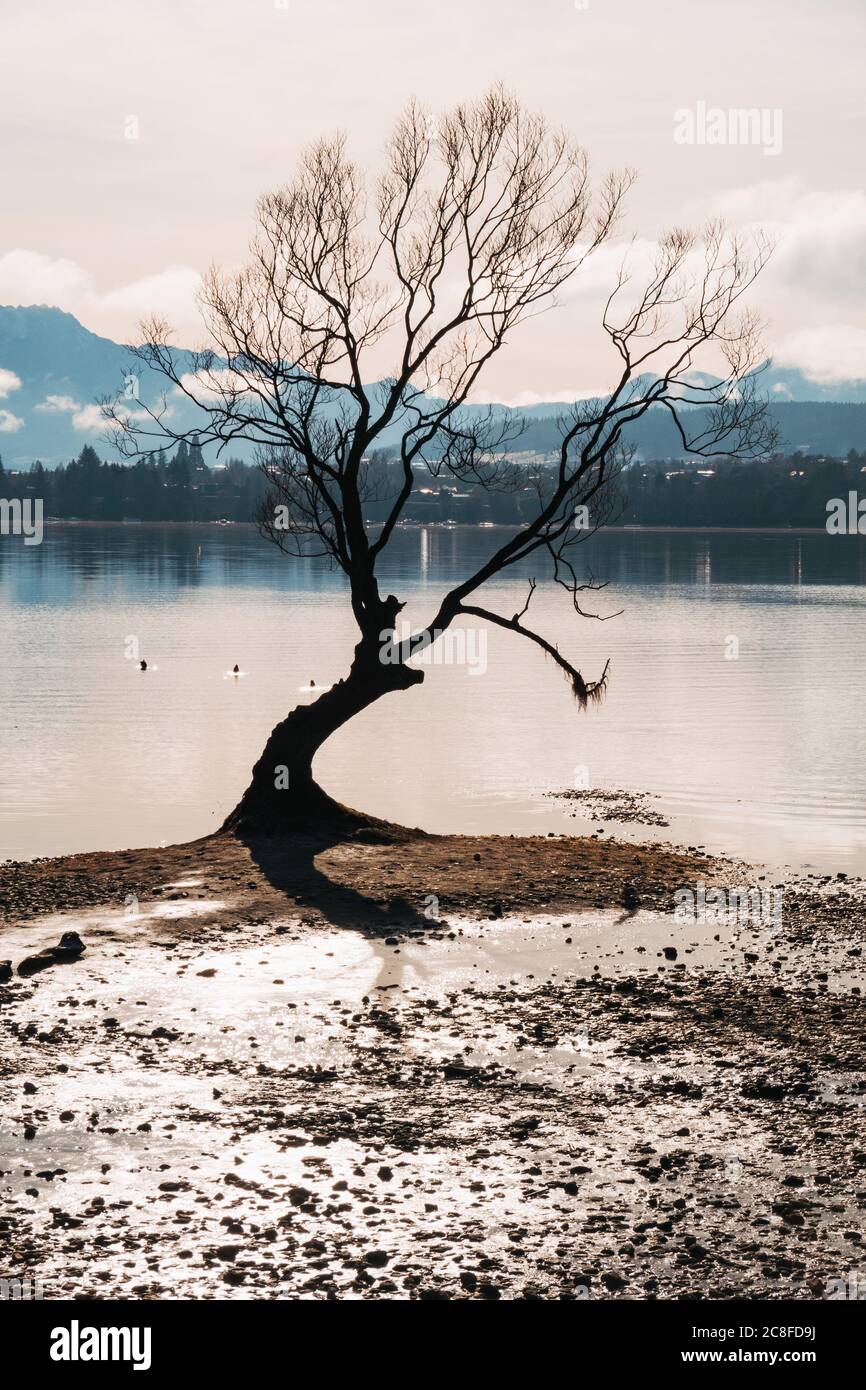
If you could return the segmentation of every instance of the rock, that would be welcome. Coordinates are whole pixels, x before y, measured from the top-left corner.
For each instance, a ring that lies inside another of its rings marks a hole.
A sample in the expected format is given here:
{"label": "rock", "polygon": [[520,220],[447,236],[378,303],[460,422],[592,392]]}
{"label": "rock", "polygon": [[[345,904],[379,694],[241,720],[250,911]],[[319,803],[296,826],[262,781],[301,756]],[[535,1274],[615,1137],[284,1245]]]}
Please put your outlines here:
{"label": "rock", "polygon": [[22,977],[28,977],[57,963],[51,949],[26,958],[18,965],[18,974]]}
{"label": "rock", "polygon": [[6,983],[12,979],[13,972],[12,969],[12,964],[10,960],[0,961],[0,983]]}
{"label": "rock", "polygon": [[664,948],[663,953],[666,959],[672,961],[677,959],[678,953],[676,948],[668,946]]}
{"label": "rock", "polygon": [[78,960],[86,947],[76,932],[67,932],[62,935],[59,943],[24,959],[18,966],[18,976],[27,977],[59,963],[66,963]]}
{"label": "rock", "polygon": [[373,1250],[366,1253],[364,1260],[365,1264],[375,1267],[384,1267],[389,1261],[390,1257],[388,1253],[382,1250]]}
{"label": "rock", "polygon": [[77,932],[71,931],[62,934],[60,941],[53,949],[61,958],[72,958],[81,955],[86,948]]}
{"label": "rock", "polygon": [[787,1090],[785,1085],[769,1081],[767,1077],[758,1077],[756,1081],[743,1083],[740,1091],[745,1098],[754,1099],[779,1100],[786,1098]]}

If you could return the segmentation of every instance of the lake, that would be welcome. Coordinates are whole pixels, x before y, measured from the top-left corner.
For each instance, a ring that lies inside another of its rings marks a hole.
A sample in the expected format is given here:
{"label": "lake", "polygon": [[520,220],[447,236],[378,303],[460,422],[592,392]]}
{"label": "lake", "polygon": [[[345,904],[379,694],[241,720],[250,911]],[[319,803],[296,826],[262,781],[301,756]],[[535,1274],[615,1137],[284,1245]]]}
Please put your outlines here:
{"label": "lake", "polygon": [[[609,587],[585,599],[606,622],[575,616],[567,593],[541,576],[528,619],[592,680],[612,660],[605,703],[581,713],[560,673],[536,646],[503,630],[469,631],[446,663],[429,665],[424,685],[386,698],[333,737],[316,760],[318,780],[338,799],[378,815],[434,831],[529,833],[594,830],[597,824],[544,793],[577,786],[647,792],[670,828],[611,827],[630,838],[664,838],[762,861],[827,871],[866,872],[866,545],[860,538],[813,533],[709,533],[609,531],[584,544],[581,560]],[[315,684],[327,685],[346,673],[355,639],[344,579],[320,562],[289,560],[247,527],[50,526],[40,547],[0,538],[0,698],[1,702],[0,857],[19,858],[187,840],[214,830],[239,797],[270,728]],[[499,530],[430,527],[398,532],[385,558],[381,586],[407,599],[406,618],[422,626],[432,618],[440,595],[502,541]],[[523,606],[530,567],[488,586],[478,601],[509,616]]]}

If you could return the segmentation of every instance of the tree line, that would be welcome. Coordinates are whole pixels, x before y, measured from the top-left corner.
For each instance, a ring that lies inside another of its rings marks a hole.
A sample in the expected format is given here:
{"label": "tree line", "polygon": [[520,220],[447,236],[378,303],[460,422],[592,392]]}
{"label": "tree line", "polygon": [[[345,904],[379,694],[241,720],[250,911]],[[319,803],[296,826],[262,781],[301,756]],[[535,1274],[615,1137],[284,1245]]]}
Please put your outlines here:
{"label": "tree line", "polygon": [[186,522],[226,519],[238,521],[250,521],[264,491],[264,481],[256,468],[233,458],[218,468],[207,468],[200,444],[194,439],[191,443],[181,442],[171,456],[164,449],[131,464],[103,461],[91,445],[86,445],[76,459],[50,470],[37,460],[27,472],[7,472],[0,458],[0,497],[42,498],[44,516],[67,520],[121,521],[126,520]]}
{"label": "tree line", "polygon": [[[824,525],[828,500],[861,490],[866,496],[866,451],[851,450],[845,459],[783,453],[763,461],[652,461],[633,463],[620,475],[617,500],[608,509],[608,524],[692,527],[819,527]],[[133,464],[102,461],[93,446],[85,446],[77,458],[50,471],[37,461],[27,472],[7,472],[0,457],[0,497],[42,498],[45,516],[68,520],[204,522],[221,520],[254,521],[267,491],[267,481],[257,467],[232,458],[222,467],[207,468],[199,444],[181,442],[171,456],[164,451]],[[458,484],[421,472],[402,516],[405,524],[521,524],[537,505],[538,489],[552,473],[552,465],[516,466],[511,485],[499,491],[468,482]],[[401,463],[380,450],[367,461],[369,484],[364,504],[364,519],[372,526],[384,523],[403,476]]]}

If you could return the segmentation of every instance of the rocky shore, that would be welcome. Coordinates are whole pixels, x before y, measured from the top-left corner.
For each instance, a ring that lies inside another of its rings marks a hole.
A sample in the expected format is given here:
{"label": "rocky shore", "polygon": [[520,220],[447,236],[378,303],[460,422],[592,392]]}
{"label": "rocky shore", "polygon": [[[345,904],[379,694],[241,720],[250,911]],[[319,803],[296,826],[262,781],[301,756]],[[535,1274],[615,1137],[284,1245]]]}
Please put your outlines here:
{"label": "rocky shore", "polygon": [[[0,989],[0,1231],[7,1274],[40,1279],[46,1298],[359,1298],[370,1299],[827,1298],[866,1273],[862,1239],[866,1194],[866,1080],[860,987],[866,899],[863,883],[822,877],[786,881],[779,920],[682,921],[671,910],[684,886],[771,883],[757,871],[691,850],[574,838],[438,837],[392,827],[340,842],[311,837],[248,844],[224,835],[181,846],[0,866],[0,958],[11,963]],[[58,956],[31,974],[18,967],[52,949]]]}

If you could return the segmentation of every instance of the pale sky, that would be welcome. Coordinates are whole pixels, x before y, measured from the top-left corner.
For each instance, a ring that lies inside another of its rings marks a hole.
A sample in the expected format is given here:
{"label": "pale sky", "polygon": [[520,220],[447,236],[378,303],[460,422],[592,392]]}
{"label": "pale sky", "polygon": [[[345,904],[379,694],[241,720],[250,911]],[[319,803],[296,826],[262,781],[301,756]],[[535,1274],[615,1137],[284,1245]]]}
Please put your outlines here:
{"label": "pale sky", "polygon": [[[767,340],[780,365],[796,366],[815,381],[866,379],[866,195],[863,184],[866,119],[863,86],[866,10],[862,0],[730,0],[722,6],[686,0],[498,0],[439,0],[436,4],[335,0],[74,0],[5,1],[0,71],[2,126],[2,221],[0,225],[0,304],[56,303],[105,336],[130,341],[142,314],[157,310],[176,322],[180,343],[199,341],[194,295],[198,275],[212,260],[230,268],[243,264],[256,196],[290,179],[299,147],[320,134],[343,128],[356,158],[374,173],[380,166],[383,140],[404,102],[413,94],[435,110],[477,95],[500,78],[528,104],[567,127],[586,148],[599,177],[610,167],[636,166],[641,177],[629,200],[622,233],[650,243],[665,227],[721,213],[740,226],[758,221],[778,238],[778,250],[751,302],[770,320]],[[483,383],[486,396],[511,401],[564,398],[600,388],[598,306],[621,255],[604,255],[570,290],[561,308],[518,331]],[[699,102],[710,108],[763,108],[778,137],[755,145],[677,144],[675,112],[697,112]]]}

